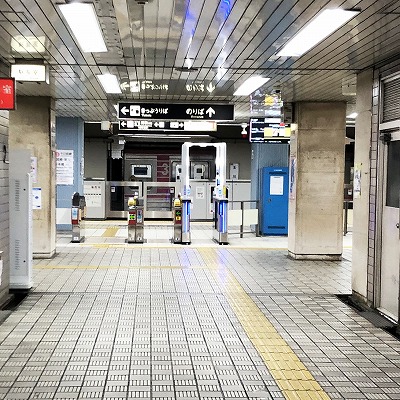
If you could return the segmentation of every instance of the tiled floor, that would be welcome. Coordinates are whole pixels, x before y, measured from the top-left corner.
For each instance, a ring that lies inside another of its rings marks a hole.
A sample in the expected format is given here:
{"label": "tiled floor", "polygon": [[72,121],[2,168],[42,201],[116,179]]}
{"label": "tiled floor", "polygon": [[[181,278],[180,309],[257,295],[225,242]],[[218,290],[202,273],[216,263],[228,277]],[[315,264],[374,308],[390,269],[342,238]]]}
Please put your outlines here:
{"label": "tiled floor", "polygon": [[59,234],[56,258],[36,261],[34,271],[35,288],[18,308],[0,327],[0,399],[164,399],[400,399],[400,342],[364,319],[333,295],[351,293],[351,233],[344,238],[343,262],[294,261],[286,257],[287,238],[246,236],[242,239],[233,235],[228,246],[220,246],[212,242],[211,224],[192,224],[192,245],[171,245],[172,229],[169,222],[147,224],[145,232],[146,244],[125,244],[126,228],[123,221],[87,222],[85,243],[71,244],[69,234]]}

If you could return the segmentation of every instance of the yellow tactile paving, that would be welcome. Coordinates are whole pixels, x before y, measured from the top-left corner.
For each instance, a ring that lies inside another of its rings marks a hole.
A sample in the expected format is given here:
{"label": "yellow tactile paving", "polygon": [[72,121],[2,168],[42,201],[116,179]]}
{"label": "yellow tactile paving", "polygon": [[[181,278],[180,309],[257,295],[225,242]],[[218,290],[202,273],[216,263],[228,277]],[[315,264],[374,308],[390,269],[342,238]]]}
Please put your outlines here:
{"label": "yellow tactile paving", "polygon": [[120,227],[110,227],[112,228],[107,228],[103,234],[102,233],[102,237],[115,237],[117,233],[120,229]]}
{"label": "yellow tactile paving", "polygon": [[331,398],[323,390],[291,348],[243,289],[232,273],[223,267],[225,271],[218,271],[218,253],[213,249],[202,249],[200,252],[204,260],[212,269],[217,280],[221,277],[221,286],[225,291],[226,297],[246,333],[260,354],[269,370],[286,399],[291,400],[301,400],[305,399],[316,400],[328,400]]}

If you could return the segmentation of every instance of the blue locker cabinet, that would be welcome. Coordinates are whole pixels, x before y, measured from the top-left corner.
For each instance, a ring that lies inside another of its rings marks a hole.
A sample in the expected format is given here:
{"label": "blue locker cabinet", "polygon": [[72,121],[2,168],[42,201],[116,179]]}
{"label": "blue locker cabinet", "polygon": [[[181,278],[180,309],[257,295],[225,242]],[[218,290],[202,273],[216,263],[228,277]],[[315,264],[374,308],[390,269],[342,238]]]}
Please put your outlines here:
{"label": "blue locker cabinet", "polygon": [[288,235],[288,216],[289,172],[288,167],[264,167],[262,171],[262,183],[261,206],[261,217],[260,230],[262,235]]}

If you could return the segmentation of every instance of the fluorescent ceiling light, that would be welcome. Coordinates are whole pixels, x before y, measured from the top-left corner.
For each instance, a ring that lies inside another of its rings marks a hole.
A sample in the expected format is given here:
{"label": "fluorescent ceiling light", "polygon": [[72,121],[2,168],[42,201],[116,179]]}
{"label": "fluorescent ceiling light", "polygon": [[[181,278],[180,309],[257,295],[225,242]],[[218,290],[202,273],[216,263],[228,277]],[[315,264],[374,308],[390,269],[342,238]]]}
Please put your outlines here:
{"label": "fluorescent ceiling light", "polygon": [[271,78],[266,78],[259,76],[254,76],[247,79],[234,93],[235,96],[246,96],[251,94],[252,93],[257,89],[266,83]]}
{"label": "fluorescent ceiling light", "polygon": [[359,11],[355,11],[339,9],[328,9],[321,12],[294,36],[283,48],[277,55],[278,57],[285,56],[300,56],[320,42],[359,13]]}
{"label": "fluorescent ceiling light", "polygon": [[355,112],[352,113],[348,115],[347,114],[347,118],[351,119],[355,119],[356,118],[358,114]]}
{"label": "fluorescent ceiling light", "polygon": [[97,75],[98,78],[106,93],[113,94],[118,94],[122,93],[121,90],[118,80],[116,76],[112,74],[103,74],[101,75]]}
{"label": "fluorescent ceiling light", "polygon": [[78,42],[83,52],[106,52],[107,48],[105,44],[102,32],[93,4],[89,3],[74,3],[62,4],[58,6]]}

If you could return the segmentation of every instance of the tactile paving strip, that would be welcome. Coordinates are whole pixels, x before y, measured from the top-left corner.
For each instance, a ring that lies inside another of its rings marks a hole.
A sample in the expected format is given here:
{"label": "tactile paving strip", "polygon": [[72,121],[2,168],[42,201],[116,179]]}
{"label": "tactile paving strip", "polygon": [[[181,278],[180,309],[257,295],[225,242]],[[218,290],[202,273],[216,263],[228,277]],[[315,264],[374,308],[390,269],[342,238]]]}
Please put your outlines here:
{"label": "tactile paving strip", "polygon": [[229,270],[219,271],[218,267],[222,270],[220,264],[214,264],[218,256],[213,249],[203,250],[203,258],[207,259],[210,265],[216,265],[215,271],[215,275],[220,278],[224,279],[225,292],[229,303],[246,333],[266,364],[272,376],[275,380],[287,400],[298,399],[323,400],[328,400],[331,398],[324,391],[290,347],[264,315],[259,309],[249,295],[247,295],[233,275]]}

